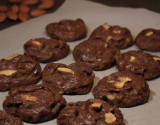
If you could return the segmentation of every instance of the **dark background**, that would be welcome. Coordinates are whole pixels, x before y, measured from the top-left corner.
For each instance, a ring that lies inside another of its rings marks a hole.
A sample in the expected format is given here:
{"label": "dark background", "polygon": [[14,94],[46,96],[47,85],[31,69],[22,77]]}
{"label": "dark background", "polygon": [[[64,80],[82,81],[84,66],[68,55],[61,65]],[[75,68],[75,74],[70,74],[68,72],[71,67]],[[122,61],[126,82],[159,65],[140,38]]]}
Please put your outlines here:
{"label": "dark background", "polygon": [[[110,6],[118,7],[122,7],[139,8],[145,8],[152,11],[159,13],[160,13],[160,0],[88,0],[90,1],[99,3]],[[11,19],[6,19],[4,22],[0,23],[0,30],[2,30],[13,25],[15,25],[19,23],[23,23],[19,20],[15,21],[9,20]],[[47,13],[51,13],[56,11],[64,2],[66,0],[56,0],[55,6],[52,8],[48,10],[47,9]],[[8,0],[0,0],[0,5],[4,5],[8,6],[9,9],[13,4],[9,3]],[[33,6],[29,6],[31,10],[36,8],[39,5],[31,5]]]}

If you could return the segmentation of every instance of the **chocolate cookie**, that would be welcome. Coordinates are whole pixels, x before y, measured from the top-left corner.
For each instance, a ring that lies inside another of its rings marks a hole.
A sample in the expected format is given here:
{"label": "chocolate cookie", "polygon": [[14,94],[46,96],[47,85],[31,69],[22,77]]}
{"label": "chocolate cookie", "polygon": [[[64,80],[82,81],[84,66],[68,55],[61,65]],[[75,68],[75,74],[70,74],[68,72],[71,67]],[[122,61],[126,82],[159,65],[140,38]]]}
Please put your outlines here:
{"label": "chocolate cookie", "polygon": [[64,64],[58,63],[48,63],[44,68],[42,72],[42,80],[44,84],[48,84],[50,85],[61,93],[64,94],[85,94],[89,92],[93,84],[95,74],[94,76],[94,74],[92,70],[87,64],[80,62],[71,64],[68,66]]}
{"label": "chocolate cookie", "polygon": [[73,56],[77,63],[78,62],[82,62],[86,63],[91,66],[92,69],[95,70],[103,70],[107,69],[111,67],[111,65],[115,63],[115,55],[120,52],[117,48],[113,46],[106,43],[105,40],[104,40],[100,38],[95,38],[93,39],[89,39],[82,42],[76,46],[75,47],[73,51]]}
{"label": "chocolate cookie", "polygon": [[23,122],[18,118],[11,115],[0,110],[0,125],[23,125]]}
{"label": "chocolate cookie", "polygon": [[149,87],[146,81],[140,76],[134,74],[130,72],[124,71],[123,72],[119,72],[113,73],[112,74],[101,79],[98,83],[93,89],[93,94],[95,98],[101,99],[109,103],[109,104],[116,105],[120,107],[132,107],[134,106],[143,104],[147,102],[149,97],[150,91]]}
{"label": "chocolate cookie", "polygon": [[41,68],[39,63],[30,57],[25,55],[21,55],[15,54],[6,58],[1,59],[0,62],[0,91],[5,91],[15,87],[27,85],[31,84],[35,84],[40,79],[41,75]]}
{"label": "chocolate cookie", "polygon": [[59,60],[67,56],[70,50],[69,45],[67,45],[65,41],[61,40],[51,39],[39,38],[35,38],[37,39],[32,39],[25,43],[24,45],[24,49],[27,55],[28,55],[36,60],[40,62],[47,62],[52,61]]}
{"label": "chocolate cookie", "polygon": [[77,19],[75,20],[62,20],[58,22],[48,24],[46,27],[46,30],[49,36],[53,37],[51,38],[59,39],[67,41],[73,41],[84,38],[86,37],[86,33],[87,33],[86,27],[84,21],[81,19]]}
{"label": "chocolate cookie", "polygon": [[50,86],[40,84],[42,85],[30,85],[26,87],[24,86],[22,86],[18,88],[11,89],[9,92],[9,96],[4,100],[3,104],[3,108],[5,108],[7,112],[15,116],[17,116],[21,118],[19,119],[29,122],[40,122],[52,119],[56,117],[61,109],[65,107],[66,103],[65,99],[64,99],[60,93]]}
{"label": "chocolate cookie", "polygon": [[151,28],[147,28],[149,29],[145,29],[140,32],[137,36],[135,40],[135,43],[140,49],[149,51],[153,52],[157,52],[160,51],[160,30],[153,29]]}
{"label": "chocolate cookie", "polygon": [[160,57],[156,56],[157,55],[152,55],[146,52],[144,52],[141,50],[137,51],[133,50],[134,51],[129,51],[124,53],[118,54],[116,57],[116,65],[119,71],[129,71],[142,76],[145,78],[143,79],[150,79],[160,75]]}
{"label": "chocolate cookie", "polygon": [[120,110],[115,105],[111,105],[104,101],[99,99],[90,99],[86,101],[81,101],[74,103],[68,103],[66,107],[60,112],[57,118],[57,121],[58,125],[124,125],[123,118],[123,116]]}
{"label": "chocolate cookie", "polygon": [[112,45],[119,49],[123,49],[128,47],[134,44],[132,36],[130,31],[128,30],[130,29],[119,27],[121,26],[109,26],[106,22],[105,24],[100,26],[93,31],[90,36],[90,38],[102,38],[108,43],[106,44]]}

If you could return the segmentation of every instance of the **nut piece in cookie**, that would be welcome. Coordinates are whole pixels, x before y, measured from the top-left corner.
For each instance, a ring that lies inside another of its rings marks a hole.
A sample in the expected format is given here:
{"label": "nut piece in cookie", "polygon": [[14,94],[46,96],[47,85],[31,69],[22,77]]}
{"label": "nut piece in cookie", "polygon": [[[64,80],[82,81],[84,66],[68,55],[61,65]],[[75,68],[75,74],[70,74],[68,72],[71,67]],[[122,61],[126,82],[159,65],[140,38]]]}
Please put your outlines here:
{"label": "nut piece in cookie", "polygon": [[98,27],[91,33],[90,38],[101,38],[105,40],[107,44],[108,43],[110,45],[112,45],[119,49],[123,49],[128,47],[134,44],[132,36],[130,30],[126,28],[121,27],[116,25],[114,26],[110,26],[106,23]]}
{"label": "nut piece in cookie", "polygon": [[143,104],[148,102],[150,91],[149,87],[146,81],[141,77],[130,72],[124,71],[122,72],[118,72],[112,73],[112,74],[101,79],[95,87],[94,87],[92,92],[95,98],[101,99],[113,105],[113,104],[118,106],[119,107],[131,107]]}

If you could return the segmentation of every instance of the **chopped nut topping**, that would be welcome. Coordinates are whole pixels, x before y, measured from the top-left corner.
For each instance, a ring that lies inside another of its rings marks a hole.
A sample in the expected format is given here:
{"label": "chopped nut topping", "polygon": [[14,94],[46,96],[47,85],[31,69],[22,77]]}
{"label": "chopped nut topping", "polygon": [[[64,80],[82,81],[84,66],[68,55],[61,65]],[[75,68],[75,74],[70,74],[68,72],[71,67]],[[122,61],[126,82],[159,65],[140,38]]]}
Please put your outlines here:
{"label": "chopped nut topping", "polygon": [[2,70],[4,71],[0,71],[0,75],[10,76],[14,73],[18,71],[16,70]]}
{"label": "chopped nut topping", "polygon": [[17,56],[18,56],[18,54],[14,54],[6,58],[3,59],[7,60],[10,60]]}
{"label": "chopped nut topping", "polygon": [[121,33],[121,31],[119,30],[115,30],[112,32],[117,33]]}
{"label": "chopped nut topping", "polygon": [[153,59],[156,61],[160,61],[160,57],[154,57]]}
{"label": "chopped nut topping", "polygon": [[107,31],[110,27],[106,22],[103,26]]}
{"label": "chopped nut topping", "polygon": [[112,37],[112,36],[108,36],[107,39],[107,43]]}
{"label": "chopped nut topping", "polygon": [[131,56],[130,59],[130,61],[134,61],[136,58],[133,56]]}
{"label": "chopped nut topping", "polygon": [[37,70],[35,70],[34,72],[36,75],[37,71]]}
{"label": "chopped nut topping", "polygon": [[107,42],[106,44],[105,42],[105,48],[109,47],[108,46]]}
{"label": "chopped nut topping", "polygon": [[102,104],[102,102],[98,102],[100,103],[96,102],[94,103],[90,106],[92,109],[100,109],[100,108]]}
{"label": "chopped nut topping", "polygon": [[62,67],[58,68],[58,70],[63,72],[72,73],[74,76],[74,71],[70,69],[66,68],[62,68],[64,67],[60,68]]}
{"label": "chopped nut topping", "polygon": [[154,33],[151,31],[147,33],[146,32],[146,36],[150,36]]}
{"label": "chopped nut topping", "polygon": [[128,77],[118,77],[118,80],[121,82],[118,82],[114,85],[118,88],[122,88],[126,82],[130,81],[132,80]]}
{"label": "chopped nut topping", "polygon": [[131,40],[131,37],[127,37],[126,40],[128,42],[132,41]]}
{"label": "chopped nut topping", "polygon": [[109,112],[110,113],[106,113],[105,116],[105,122],[110,123],[114,122],[116,119],[115,115],[113,115],[113,114]]}
{"label": "chopped nut topping", "polygon": [[36,45],[39,46],[42,44],[38,41],[32,41],[31,43]]}
{"label": "chopped nut topping", "polygon": [[115,98],[115,96],[111,94],[107,94],[106,97],[110,100],[114,100]]}
{"label": "chopped nut topping", "polygon": [[96,59],[99,61],[101,61],[101,59]]}
{"label": "chopped nut topping", "polygon": [[29,95],[25,95],[21,94],[21,98],[22,98],[29,101],[37,101],[39,99],[37,97]]}

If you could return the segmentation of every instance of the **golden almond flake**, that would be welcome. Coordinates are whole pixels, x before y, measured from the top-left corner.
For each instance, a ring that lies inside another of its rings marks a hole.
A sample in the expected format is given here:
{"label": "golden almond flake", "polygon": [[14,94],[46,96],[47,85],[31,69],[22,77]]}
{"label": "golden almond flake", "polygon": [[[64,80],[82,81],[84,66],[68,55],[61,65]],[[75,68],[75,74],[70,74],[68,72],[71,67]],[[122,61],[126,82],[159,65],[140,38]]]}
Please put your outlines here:
{"label": "golden almond flake", "polygon": [[119,30],[114,30],[113,33],[121,33],[121,31]]}
{"label": "golden almond flake", "polygon": [[16,70],[2,70],[4,71],[0,71],[0,75],[10,76],[18,71]]}
{"label": "golden almond flake", "polygon": [[36,45],[39,46],[42,44],[38,41],[32,41],[31,43]]}
{"label": "golden almond flake", "polygon": [[59,66],[58,71],[64,72],[71,73],[74,75],[74,71],[68,68],[60,67]]}
{"label": "golden almond flake", "polygon": [[107,42],[106,44],[105,42],[105,48],[109,47],[108,46]]}
{"label": "golden almond flake", "polygon": [[6,58],[3,59],[7,60],[10,60],[17,56],[18,56],[18,54],[14,54]]}
{"label": "golden almond flake", "polygon": [[151,31],[145,34],[146,36],[150,36],[154,33]]}
{"label": "golden almond flake", "polygon": [[107,42],[109,42],[109,41],[112,37],[113,36],[108,36],[107,38]]}
{"label": "golden almond flake", "polygon": [[23,95],[22,93],[21,98],[22,98],[29,101],[37,101],[39,99],[37,97],[29,95]]}
{"label": "golden almond flake", "polygon": [[118,80],[121,82],[118,82],[114,85],[118,88],[122,88],[126,82],[130,81],[132,80],[128,77],[118,77]]}
{"label": "golden almond flake", "polygon": [[107,94],[106,97],[110,100],[114,100],[115,98],[115,96],[111,94]]}
{"label": "golden almond flake", "polygon": [[105,113],[105,122],[110,123],[114,122],[115,120],[116,122],[116,118],[115,115],[109,112],[110,113]]}
{"label": "golden almond flake", "polygon": [[96,59],[99,61],[101,61],[101,59]]}
{"label": "golden almond flake", "polygon": [[106,23],[104,25],[103,23],[103,27],[107,30],[111,27]]}
{"label": "golden almond flake", "polygon": [[156,61],[160,61],[160,57],[154,57],[153,59]]}
{"label": "golden almond flake", "polygon": [[131,56],[130,59],[130,61],[134,61],[136,58],[133,56]]}
{"label": "golden almond flake", "polygon": [[100,109],[100,108],[102,104],[102,102],[97,103],[99,102],[95,103],[93,103],[90,107],[94,109]]}

